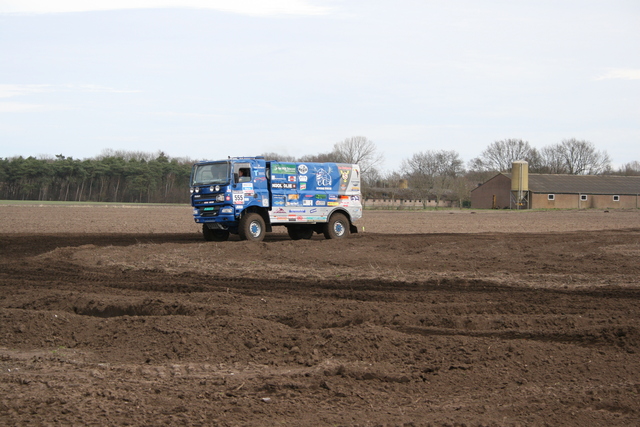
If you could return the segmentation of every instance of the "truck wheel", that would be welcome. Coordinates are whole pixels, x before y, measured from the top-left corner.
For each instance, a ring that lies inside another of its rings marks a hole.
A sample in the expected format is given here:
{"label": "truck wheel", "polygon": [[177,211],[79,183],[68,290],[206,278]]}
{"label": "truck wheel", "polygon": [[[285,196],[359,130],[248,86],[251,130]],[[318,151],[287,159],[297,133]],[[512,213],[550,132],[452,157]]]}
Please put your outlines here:
{"label": "truck wheel", "polygon": [[292,226],[287,227],[288,234],[292,240],[308,239],[312,238],[314,231],[312,227],[306,226]]}
{"label": "truck wheel", "polygon": [[298,232],[298,228],[295,226],[287,226],[287,230],[289,237],[293,240],[297,240],[301,239],[301,237]]}
{"label": "truck wheel", "polygon": [[301,226],[298,231],[298,235],[303,239],[307,240],[312,238],[314,233],[314,229],[308,226]]}
{"label": "truck wheel", "polygon": [[330,239],[341,239],[346,237],[349,235],[350,225],[348,220],[344,214],[340,213],[334,213],[330,218],[328,222],[324,224],[323,231],[325,238]]}
{"label": "truck wheel", "polygon": [[212,229],[208,228],[207,224],[203,224],[203,234],[205,241],[214,241],[218,242],[227,241],[229,238],[230,233],[228,230]]}
{"label": "truck wheel", "polygon": [[242,217],[239,224],[239,228],[238,232],[241,239],[251,241],[263,241],[265,234],[265,224],[264,220],[260,214],[256,213],[248,213]]}

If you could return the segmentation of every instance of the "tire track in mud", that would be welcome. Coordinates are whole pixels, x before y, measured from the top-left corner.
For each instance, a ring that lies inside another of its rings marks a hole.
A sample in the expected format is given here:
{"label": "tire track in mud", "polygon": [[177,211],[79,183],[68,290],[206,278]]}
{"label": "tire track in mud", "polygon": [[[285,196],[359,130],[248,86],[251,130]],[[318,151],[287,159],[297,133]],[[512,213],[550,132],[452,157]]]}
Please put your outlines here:
{"label": "tire track in mud", "polygon": [[[329,320],[332,314],[318,310],[315,319],[304,318],[293,310],[276,316],[258,315],[295,328],[303,326],[319,329],[345,327],[369,322],[387,326],[404,333],[428,335],[443,335],[588,344],[616,342],[628,348],[635,348],[638,344],[637,331],[623,322],[617,322],[618,329],[593,327],[596,322],[602,322],[611,313],[634,313],[640,294],[640,289],[616,287],[577,289],[541,289],[507,285],[480,278],[440,277],[411,282],[402,282],[379,279],[335,278],[305,280],[285,277],[230,277],[193,272],[168,273],[162,269],[136,269],[113,267],[82,267],[71,262],[74,248],[86,245],[116,245],[127,246],[143,244],[183,243],[192,244],[194,235],[133,235],[103,236],[75,235],[71,236],[38,236],[25,243],[18,238],[20,248],[4,261],[0,275],[5,286],[43,291],[42,297],[28,303],[10,307],[30,310],[60,309],[80,315],[96,317],[148,316],[194,316],[222,312],[202,304],[180,302],[169,304],[154,302],[154,295],[172,295],[180,301],[180,296],[203,293],[232,293],[246,298],[263,297],[282,299],[286,296],[342,307],[356,303],[398,305],[406,310],[422,311],[420,316],[401,315],[394,319],[371,311],[360,313],[349,312],[345,319]],[[84,293],[105,294],[98,302],[79,299],[72,305],[59,293],[79,290]],[[119,291],[137,292],[135,300],[127,302],[117,301]],[[34,260],[33,253],[47,253],[56,248],[55,257]],[[586,323],[580,318],[585,312],[593,318]],[[522,321],[523,316],[530,316],[530,320]],[[552,333],[546,330],[561,328]]]}
{"label": "tire track in mud", "polygon": [[424,336],[462,336],[474,338],[485,338],[505,340],[537,341],[547,343],[573,344],[587,347],[614,346],[635,353],[640,346],[640,333],[636,327],[612,327],[593,330],[584,330],[571,333],[545,332],[526,332],[517,330],[495,331],[472,331],[468,330],[404,326],[393,328],[399,332]]}
{"label": "tire track in mud", "polygon": [[169,273],[161,269],[135,269],[111,267],[97,268],[82,267],[70,262],[57,260],[51,263],[21,261],[5,263],[0,274],[4,281],[25,284],[32,282],[39,286],[50,285],[74,287],[81,283],[101,284],[112,288],[154,292],[177,293],[191,293],[227,290],[231,289],[250,295],[285,291],[307,295],[311,293],[318,297],[367,301],[387,301],[395,299],[390,293],[397,294],[421,292],[426,300],[433,294],[447,293],[466,296],[477,294],[481,295],[502,294],[507,298],[531,302],[538,294],[549,298],[557,296],[586,297],[601,299],[640,299],[640,289],[614,286],[596,288],[572,289],[531,288],[495,282],[489,279],[473,279],[450,277],[432,278],[417,282],[403,282],[383,280],[359,279],[318,279],[306,280],[290,278],[264,278],[228,277],[191,272]]}
{"label": "tire track in mud", "polygon": [[[621,324],[616,327],[595,327],[591,323],[576,329],[574,317],[602,310],[605,300],[617,312],[632,312],[640,296],[640,290],[620,288],[575,290],[539,289],[511,287],[477,279],[434,279],[419,283],[400,283],[381,280],[339,280],[315,281],[271,279],[258,279],[249,283],[245,279],[211,276],[188,272],[172,275],[161,271],[125,270],[111,268],[78,269],[75,265],[65,262],[34,266],[25,262],[11,264],[0,273],[6,287],[14,284],[24,290],[30,287],[43,291],[41,297],[26,304],[4,307],[28,310],[62,310],[82,316],[107,318],[129,316],[195,316],[222,313],[219,309],[196,303],[160,302],[153,297],[207,293],[231,293],[245,298],[262,297],[282,299],[285,295],[342,306],[355,303],[396,305],[415,311],[418,306],[422,314],[395,319],[366,310],[348,315],[342,320],[326,320],[332,315],[320,309],[314,314],[318,319],[302,318],[295,308],[290,312],[272,316],[258,314],[257,317],[278,322],[293,328],[307,327],[313,329],[342,328],[367,322],[388,327],[401,333],[428,336],[460,336],[509,340],[529,340],[593,346],[611,344],[629,349],[638,347],[640,340],[636,328]],[[104,293],[105,289],[137,292],[135,300],[119,301],[110,292]],[[67,290],[79,291],[94,295],[103,294],[102,299],[76,297],[72,299],[62,296]],[[450,327],[436,327],[423,325],[452,322],[452,318],[465,318]],[[523,316],[529,316],[529,322],[521,326]],[[607,314],[601,313],[593,317],[603,319]],[[550,332],[554,327],[562,329]]]}

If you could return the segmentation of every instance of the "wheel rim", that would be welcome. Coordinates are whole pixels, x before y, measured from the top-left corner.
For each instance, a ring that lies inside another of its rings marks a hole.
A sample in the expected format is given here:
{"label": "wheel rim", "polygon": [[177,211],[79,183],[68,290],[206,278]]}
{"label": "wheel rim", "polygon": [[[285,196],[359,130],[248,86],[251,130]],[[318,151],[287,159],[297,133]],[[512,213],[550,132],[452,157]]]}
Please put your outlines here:
{"label": "wheel rim", "polygon": [[258,222],[260,221],[252,221],[249,226],[249,231],[252,237],[256,238],[260,236],[262,232],[262,228],[260,223]]}
{"label": "wheel rim", "polygon": [[341,221],[336,221],[334,225],[334,231],[336,235],[337,236],[341,236],[344,234],[345,230],[345,228]]}

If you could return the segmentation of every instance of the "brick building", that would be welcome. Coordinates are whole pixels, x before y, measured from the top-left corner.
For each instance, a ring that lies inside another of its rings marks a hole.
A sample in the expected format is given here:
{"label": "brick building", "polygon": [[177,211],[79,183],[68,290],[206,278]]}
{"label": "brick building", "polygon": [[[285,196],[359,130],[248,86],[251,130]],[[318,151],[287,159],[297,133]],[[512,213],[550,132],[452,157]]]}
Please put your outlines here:
{"label": "brick building", "polygon": [[513,188],[518,185],[512,183],[512,173],[500,173],[471,191],[471,208],[478,209],[524,208],[535,209],[548,209],[595,208],[602,209],[625,208],[640,208],[640,176],[580,175],[527,174],[528,180],[528,187],[524,189],[524,202],[518,206]]}

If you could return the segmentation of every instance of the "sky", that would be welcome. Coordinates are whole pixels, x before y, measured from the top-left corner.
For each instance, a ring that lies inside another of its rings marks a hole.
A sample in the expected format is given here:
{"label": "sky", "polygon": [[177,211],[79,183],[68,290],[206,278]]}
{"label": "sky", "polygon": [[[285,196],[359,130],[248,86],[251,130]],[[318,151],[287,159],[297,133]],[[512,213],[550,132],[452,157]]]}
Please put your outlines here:
{"label": "sky", "polygon": [[572,138],[588,141],[609,154],[615,167],[640,158],[640,3],[636,0],[113,0],[0,0],[0,158],[62,155],[79,159],[96,157],[106,150],[163,152],[172,157],[215,160],[235,156],[254,156],[268,151],[295,157],[330,152],[334,144],[353,136],[366,136],[384,157],[383,171],[400,170],[403,161],[416,153],[431,150],[455,150],[466,163],[494,142],[515,137],[539,149]]}

